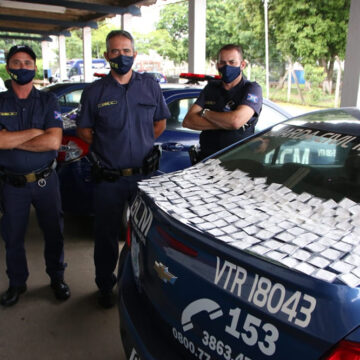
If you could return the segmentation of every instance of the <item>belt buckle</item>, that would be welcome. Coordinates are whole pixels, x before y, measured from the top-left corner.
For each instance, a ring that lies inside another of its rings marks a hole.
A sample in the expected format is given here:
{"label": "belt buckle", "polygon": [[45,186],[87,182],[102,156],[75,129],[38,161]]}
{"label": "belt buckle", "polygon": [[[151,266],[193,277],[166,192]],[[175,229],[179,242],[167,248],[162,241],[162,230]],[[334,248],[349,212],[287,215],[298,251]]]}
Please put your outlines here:
{"label": "belt buckle", "polygon": [[129,168],[125,169],[121,169],[121,174],[124,176],[129,176],[133,175],[133,170],[132,168]]}
{"label": "belt buckle", "polygon": [[36,179],[36,174],[34,173],[30,173],[25,175],[24,175],[26,179],[27,182],[34,182],[38,179]]}

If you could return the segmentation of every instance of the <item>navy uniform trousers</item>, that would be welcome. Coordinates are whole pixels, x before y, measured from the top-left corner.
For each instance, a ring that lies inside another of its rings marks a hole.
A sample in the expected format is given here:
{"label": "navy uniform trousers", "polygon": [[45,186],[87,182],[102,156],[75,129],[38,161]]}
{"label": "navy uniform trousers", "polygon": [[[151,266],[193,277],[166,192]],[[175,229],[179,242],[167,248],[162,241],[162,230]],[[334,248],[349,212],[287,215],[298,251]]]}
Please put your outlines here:
{"label": "navy uniform trousers", "polygon": [[31,204],[34,206],[39,224],[44,236],[45,244],[44,256],[45,258],[46,270],[51,280],[62,280],[65,266],[64,262],[63,239],[63,214],[61,208],[61,201],[58,183],[58,178],[55,171],[46,179],[46,186],[40,187],[37,182],[26,183],[25,187],[15,187],[6,183],[3,186],[3,200],[4,214],[1,220],[1,234],[5,242],[6,252],[6,256],[7,274],[9,278],[10,286],[24,286],[29,275],[24,245],[24,241],[29,218]]}
{"label": "navy uniform trousers", "polygon": [[116,276],[113,274],[117,264],[119,253],[119,240],[125,240],[120,238],[124,207],[126,203],[131,204],[136,196],[137,188],[137,182],[145,177],[141,175],[133,175],[135,176],[121,177],[116,181],[112,182],[103,181],[95,185],[94,198],[94,206],[95,220],[94,227],[95,237],[94,258],[96,273],[95,281],[98,287],[102,291],[111,291],[116,282]]}

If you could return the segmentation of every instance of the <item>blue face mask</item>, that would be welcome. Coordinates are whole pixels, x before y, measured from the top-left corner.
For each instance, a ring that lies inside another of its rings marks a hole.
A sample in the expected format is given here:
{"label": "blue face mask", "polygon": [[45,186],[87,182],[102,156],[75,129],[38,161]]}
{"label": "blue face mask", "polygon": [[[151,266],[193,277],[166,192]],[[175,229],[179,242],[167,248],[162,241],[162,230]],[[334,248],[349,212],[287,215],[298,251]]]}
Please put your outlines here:
{"label": "blue face mask", "polygon": [[20,85],[24,85],[32,81],[35,75],[35,70],[21,69],[11,69],[9,68],[8,70],[11,77],[14,81]]}
{"label": "blue face mask", "polygon": [[241,73],[241,71],[240,67],[238,67],[227,65],[222,66],[224,67],[218,68],[218,70],[221,75],[222,81],[224,81],[226,83],[230,83],[236,79]]}
{"label": "blue face mask", "polygon": [[134,57],[132,56],[119,55],[119,56],[109,60],[110,67],[117,73],[120,75],[126,74],[131,68],[132,66],[134,61]]}

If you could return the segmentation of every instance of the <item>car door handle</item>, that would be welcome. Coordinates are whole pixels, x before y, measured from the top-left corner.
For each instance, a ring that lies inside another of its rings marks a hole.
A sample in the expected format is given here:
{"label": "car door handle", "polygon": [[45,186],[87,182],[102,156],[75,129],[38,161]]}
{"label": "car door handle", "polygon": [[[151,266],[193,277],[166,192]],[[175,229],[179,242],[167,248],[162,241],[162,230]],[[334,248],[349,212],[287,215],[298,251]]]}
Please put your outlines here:
{"label": "car door handle", "polygon": [[182,151],[184,149],[184,145],[180,143],[173,142],[169,142],[167,143],[163,143],[161,146],[163,150],[168,151],[174,151],[172,152],[178,151]]}

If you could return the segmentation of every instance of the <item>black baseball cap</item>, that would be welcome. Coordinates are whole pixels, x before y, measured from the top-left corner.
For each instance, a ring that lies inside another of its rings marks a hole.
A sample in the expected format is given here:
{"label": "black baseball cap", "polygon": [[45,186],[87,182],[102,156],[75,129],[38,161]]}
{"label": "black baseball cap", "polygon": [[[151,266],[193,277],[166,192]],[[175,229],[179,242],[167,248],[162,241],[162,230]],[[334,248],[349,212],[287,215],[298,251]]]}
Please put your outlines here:
{"label": "black baseball cap", "polygon": [[12,47],[11,47],[7,55],[6,60],[7,65],[9,61],[12,56],[19,52],[24,52],[30,55],[33,60],[36,61],[36,56],[34,52],[29,46],[25,45],[16,45]]}

